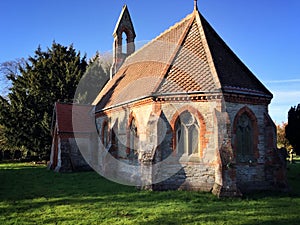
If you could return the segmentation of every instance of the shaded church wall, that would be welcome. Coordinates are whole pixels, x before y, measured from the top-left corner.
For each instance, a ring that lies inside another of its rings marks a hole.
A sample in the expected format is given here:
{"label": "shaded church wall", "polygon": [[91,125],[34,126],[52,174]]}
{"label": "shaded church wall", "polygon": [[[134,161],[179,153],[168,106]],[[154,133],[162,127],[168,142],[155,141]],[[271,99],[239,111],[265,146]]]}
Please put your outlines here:
{"label": "shaded church wall", "polygon": [[[247,191],[265,189],[270,189],[273,177],[270,170],[266,169],[266,160],[268,151],[273,151],[270,147],[267,149],[268,143],[275,143],[274,140],[267,140],[266,131],[266,116],[268,112],[266,105],[244,104],[227,102],[223,104],[221,101],[185,102],[175,101],[171,103],[166,102],[160,103],[154,102],[146,104],[135,105],[121,109],[108,112],[97,118],[97,126],[100,131],[104,121],[108,122],[108,126],[110,131],[109,136],[112,137],[112,133],[111,129],[114,127],[116,134],[116,140],[118,148],[116,164],[112,164],[107,158],[109,148],[105,150],[101,144],[99,146],[106,155],[103,158],[99,157],[99,166],[108,166],[110,172],[114,171],[115,174],[121,177],[130,175],[133,171],[129,171],[128,167],[124,167],[122,163],[130,164],[128,157],[128,129],[131,119],[134,118],[137,126],[138,139],[139,171],[134,171],[147,176],[144,177],[148,183],[155,182],[149,189],[159,190],[180,189],[210,191],[216,183],[221,187],[236,186],[243,192]],[[236,161],[234,141],[235,137],[233,130],[234,122],[239,111],[246,107],[253,113],[257,126],[257,152],[253,161],[241,163]],[[201,148],[198,156],[178,155],[174,149],[174,128],[176,119],[180,114],[187,110],[192,113],[197,119],[200,126],[205,126],[205,131],[200,141]],[[146,156],[151,158],[151,162],[153,166],[151,173],[149,170],[143,171],[143,166],[146,162],[144,156],[149,149],[152,156]],[[220,154],[222,150],[227,144],[231,155],[226,162]],[[271,133],[273,128],[269,126],[268,128]],[[234,187],[232,191],[238,191]],[[112,169],[110,165],[114,165]]]}
{"label": "shaded church wall", "polygon": [[[116,127],[116,137],[118,144],[117,143],[118,149],[118,158],[122,159],[126,159],[127,155],[128,141],[128,130],[130,121],[133,117],[137,124],[137,130],[139,142],[142,143],[147,141],[147,132],[146,134],[148,120],[150,115],[152,111],[152,104],[145,106],[134,107],[123,109],[123,108],[116,111],[108,112],[105,113],[105,116],[98,116],[96,120],[98,130],[101,130],[104,121],[108,122],[109,132],[109,138],[111,138],[111,131],[114,126]],[[100,149],[104,147],[100,145]]]}
{"label": "shaded church wall", "polygon": [[91,168],[82,155],[79,149],[89,148],[90,144],[90,139],[88,138],[77,139],[68,137],[70,138],[58,138],[58,145],[57,164],[55,168],[53,168],[55,171],[60,172],[86,171],[91,170]]}
{"label": "shaded church wall", "polygon": [[[139,144],[139,160],[143,162],[143,153],[147,150],[155,151],[152,157],[153,168],[151,175],[147,175],[148,182],[155,181],[163,181],[158,184],[153,185],[153,189],[157,189],[161,190],[166,189],[190,189],[208,191],[212,190],[215,180],[215,167],[216,161],[215,157],[218,147],[218,129],[213,118],[215,117],[214,109],[216,106],[216,102],[186,102],[165,103],[154,103],[129,107],[123,109],[106,112],[102,116],[98,115],[96,120],[99,132],[105,120],[109,122],[109,130],[113,127],[117,121],[118,161],[125,163],[129,163],[127,156],[128,140],[128,129],[130,118],[134,117],[137,124]],[[179,157],[174,151],[173,146],[174,131],[172,126],[174,126],[174,118],[178,117],[185,110],[197,111],[203,118],[196,116],[200,126],[205,126],[205,133],[201,141],[201,149],[197,157],[184,155]],[[121,174],[130,174],[131,171],[124,171],[121,162],[118,168],[113,168]],[[98,163],[103,165],[108,163],[103,160]]]}
{"label": "shaded church wall", "polygon": [[[152,105],[151,104],[147,105],[139,106],[134,106],[123,108],[119,108],[118,110],[108,111],[104,113],[96,115],[96,121],[97,127],[99,134],[99,148],[100,156],[98,160],[99,165],[101,168],[101,172],[109,176],[113,176],[118,180],[124,180],[138,171],[133,171],[134,167],[128,166],[129,165],[135,166],[132,163],[139,165],[139,162],[136,163],[129,159],[129,128],[131,120],[134,119],[137,127],[137,133],[138,137],[137,143],[136,150],[141,151],[147,144],[147,134],[146,132],[148,119],[152,111]],[[105,148],[102,143],[101,136],[102,136],[101,131],[104,122],[108,123],[109,146]],[[109,152],[111,147],[112,139],[112,135],[114,131],[115,140],[113,141],[117,147],[116,151],[113,157]]]}
{"label": "shaded church wall", "polygon": [[[162,104],[162,110],[166,120],[172,129],[170,134],[166,135],[162,146],[165,148],[160,151],[172,151],[175,159],[177,156],[177,165],[171,165],[169,164],[165,166],[164,170],[160,170],[156,176],[163,176],[168,178],[159,184],[154,185],[154,189],[163,190],[174,189],[193,190],[210,191],[215,183],[216,151],[218,147],[218,130],[216,122],[214,118],[215,114],[214,109],[219,106],[217,102],[174,102],[172,103],[166,103]],[[178,156],[174,150],[173,136],[174,130],[174,119],[186,110],[192,113],[196,117],[199,122],[200,126],[205,126],[205,133],[200,142],[200,151],[196,157],[185,155]],[[199,118],[197,114],[200,114],[202,118]],[[172,173],[177,170],[179,171],[175,174]],[[178,166],[182,168],[178,170]],[[168,147],[169,150],[164,149]],[[171,168],[176,166],[177,168]]]}
{"label": "shaded church wall", "polygon": [[50,156],[50,161],[48,167],[48,169],[55,169],[55,168],[57,165],[57,159],[58,143],[58,137],[56,133],[53,134],[51,149]]}
{"label": "shaded church wall", "polygon": [[[271,185],[271,181],[267,177],[266,170],[267,156],[268,152],[274,150],[266,148],[266,135],[267,130],[265,122],[265,114],[268,114],[268,109],[267,105],[251,104],[243,104],[227,102],[226,107],[231,123],[231,130],[234,131],[234,121],[239,111],[245,108],[249,109],[255,116],[257,124],[257,132],[253,134],[257,136],[257,153],[254,153],[254,159],[246,162],[238,162],[236,158],[233,161],[236,171],[236,176],[238,188],[243,192],[246,192],[254,190],[263,190],[270,189]],[[236,138],[234,133],[232,139],[232,143],[234,153],[236,153],[236,147],[234,143]]]}

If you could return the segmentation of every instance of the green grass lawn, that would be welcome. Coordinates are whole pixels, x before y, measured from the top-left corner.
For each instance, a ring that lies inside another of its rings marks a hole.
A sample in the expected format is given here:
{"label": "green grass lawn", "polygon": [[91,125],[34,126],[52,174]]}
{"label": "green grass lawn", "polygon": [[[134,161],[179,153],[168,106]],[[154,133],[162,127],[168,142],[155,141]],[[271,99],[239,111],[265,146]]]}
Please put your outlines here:
{"label": "green grass lawn", "polygon": [[61,174],[48,171],[45,166],[29,164],[14,164],[2,163],[0,167],[0,224],[135,224],[160,224],[243,224],[247,225],[258,224],[279,224],[296,225],[300,224],[300,163],[289,165],[289,180],[293,190],[290,194],[266,193],[259,193],[233,199],[220,199],[208,193],[177,191],[159,192],[139,191],[134,188],[113,183],[101,177],[96,172]]}

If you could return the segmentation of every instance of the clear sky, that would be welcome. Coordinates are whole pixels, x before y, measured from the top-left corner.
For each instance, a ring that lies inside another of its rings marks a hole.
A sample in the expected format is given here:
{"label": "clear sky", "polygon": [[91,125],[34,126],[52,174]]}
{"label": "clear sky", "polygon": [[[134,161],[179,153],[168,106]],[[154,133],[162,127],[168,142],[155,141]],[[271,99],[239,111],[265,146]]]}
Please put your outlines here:
{"label": "clear sky", "polygon": [[[178,22],[193,10],[193,0],[85,0],[0,0],[0,63],[18,58],[32,56],[39,45],[45,50],[52,45],[52,41],[65,45],[73,44],[75,49],[87,54],[88,58],[92,57],[96,51],[102,52],[111,51],[113,40],[112,33],[123,5],[127,3],[134,25],[137,36],[136,40],[144,42],[152,39],[172,25]],[[199,10],[223,39],[249,68],[266,86],[274,95],[270,108],[270,114],[277,123],[287,120],[287,113],[290,107],[300,103],[300,0],[198,0]]]}

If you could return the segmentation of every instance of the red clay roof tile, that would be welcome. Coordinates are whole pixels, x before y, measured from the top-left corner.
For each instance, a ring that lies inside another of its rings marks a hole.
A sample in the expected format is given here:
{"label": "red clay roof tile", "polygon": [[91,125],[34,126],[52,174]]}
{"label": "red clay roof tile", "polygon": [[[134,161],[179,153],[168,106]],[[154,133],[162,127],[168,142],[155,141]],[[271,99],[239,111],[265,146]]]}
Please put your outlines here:
{"label": "red clay roof tile", "polygon": [[188,92],[214,92],[219,91],[238,92],[248,90],[248,94],[253,94],[262,95],[272,99],[272,95],[264,86],[230,49],[218,35],[199,12],[196,10],[171,28],[170,28],[155,39],[127,58],[120,69],[101,91],[93,104],[96,105],[96,111],[139,99],[145,97],[149,97],[153,95]]}
{"label": "red clay roof tile", "polygon": [[55,103],[55,112],[57,127],[57,131],[60,133],[87,133],[95,131],[95,122],[92,117],[91,114],[92,106],[85,105],[81,105],[65,103],[57,103],[59,102]]}

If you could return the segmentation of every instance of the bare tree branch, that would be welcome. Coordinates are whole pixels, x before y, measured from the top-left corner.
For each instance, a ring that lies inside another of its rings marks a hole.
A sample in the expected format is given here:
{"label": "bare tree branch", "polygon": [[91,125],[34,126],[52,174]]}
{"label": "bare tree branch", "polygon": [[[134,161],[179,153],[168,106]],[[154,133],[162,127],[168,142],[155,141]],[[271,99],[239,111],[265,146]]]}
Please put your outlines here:
{"label": "bare tree branch", "polygon": [[20,70],[21,68],[25,68],[26,64],[26,60],[23,58],[19,58],[11,61],[7,61],[2,63],[0,63],[0,95],[2,96],[6,96],[9,92],[9,90],[11,86],[11,79],[16,78],[14,77],[20,76],[21,72]]}

